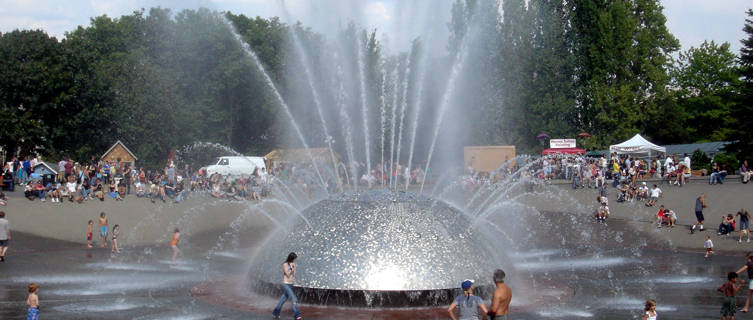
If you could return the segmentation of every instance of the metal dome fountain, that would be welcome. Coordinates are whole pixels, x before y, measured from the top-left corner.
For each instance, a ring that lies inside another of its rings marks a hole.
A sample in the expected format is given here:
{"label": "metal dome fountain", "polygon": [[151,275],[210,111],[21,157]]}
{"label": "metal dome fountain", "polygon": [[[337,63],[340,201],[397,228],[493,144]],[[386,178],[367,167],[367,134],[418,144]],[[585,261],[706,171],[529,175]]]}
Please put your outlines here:
{"label": "metal dome fountain", "polygon": [[250,283],[258,291],[274,291],[279,277],[280,253],[294,251],[298,254],[302,272],[296,282],[300,298],[304,302],[350,306],[421,306],[447,304],[452,299],[459,282],[466,278],[487,279],[494,269],[502,267],[511,271],[504,253],[492,250],[493,239],[487,238],[471,225],[471,220],[459,210],[442,201],[406,192],[394,192],[386,190],[371,190],[359,193],[348,192],[332,196],[308,207],[290,226],[280,229],[263,248],[261,253],[255,258],[248,275]]}

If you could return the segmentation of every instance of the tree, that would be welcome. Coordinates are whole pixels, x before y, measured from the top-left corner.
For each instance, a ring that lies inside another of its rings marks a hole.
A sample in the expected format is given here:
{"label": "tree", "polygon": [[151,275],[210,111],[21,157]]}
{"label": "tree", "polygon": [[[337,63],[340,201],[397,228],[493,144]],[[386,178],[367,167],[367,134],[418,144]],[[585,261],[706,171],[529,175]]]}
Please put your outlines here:
{"label": "tree", "polygon": [[678,122],[685,120],[686,131],[690,141],[727,141],[731,136],[733,129],[730,122],[731,110],[736,102],[735,92],[739,76],[734,54],[729,50],[730,46],[727,42],[718,45],[713,41],[705,42],[698,48],[692,47],[685,52],[681,52],[673,73],[674,77],[674,85],[677,89],[675,93],[679,106],[684,110],[683,114],[687,119],[678,118],[676,114],[672,116]]}
{"label": "tree", "polygon": [[753,130],[750,129],[750,125],[753,124],[753,8],[746,11],[749,18],[745,20],[743,31],[747,34],[747,38],[741,40],[742,46],[740,50],[739,65],[739,70],[742,80],[739,85],[740,98],[739,103],[735,105],[732,111],[732,119],[735,121],[734,126],[735,129],[732,135],[734,139],[733,143],[727,147],[727,150],[737,153],[737,159],[744,160],[753,158]]}

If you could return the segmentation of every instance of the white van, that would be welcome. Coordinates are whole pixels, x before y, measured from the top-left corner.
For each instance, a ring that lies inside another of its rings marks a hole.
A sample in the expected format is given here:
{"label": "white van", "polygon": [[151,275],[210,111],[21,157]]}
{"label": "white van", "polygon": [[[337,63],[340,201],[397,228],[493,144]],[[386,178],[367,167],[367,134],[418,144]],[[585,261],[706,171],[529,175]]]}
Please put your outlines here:
{"label": "white van", "polygon": [[217,173],[223,175],[245,175],[249,176],[258,168],[260,175],[262,169],[265,168],[265,162],[263,157],[226,156],[218,158],[217,164],[208,166],[206,171],[208,176]]}

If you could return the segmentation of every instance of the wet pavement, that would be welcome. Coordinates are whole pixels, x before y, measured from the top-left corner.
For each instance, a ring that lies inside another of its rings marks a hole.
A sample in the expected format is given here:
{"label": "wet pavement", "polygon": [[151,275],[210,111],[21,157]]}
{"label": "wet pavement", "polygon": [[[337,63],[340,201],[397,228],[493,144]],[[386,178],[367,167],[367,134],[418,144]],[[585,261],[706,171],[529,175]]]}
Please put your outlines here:
{"label": "wet pavement", "polygon": [[[231,281],[226,279],[243,279],[252,253],[262,237],[252,232],[240,232],[238,238],[239,248],[218,249],[216,244],[225,231],[209,231],[195,235],[176,262],[171,261],[171,250],[164,245],[126,247],[120,255],[112,255],[108,249],[87,249],[82,244],[42,238],[23,233],[14,233],[8,260],[0,265],[0,319],[25,319],[26,286],[31,282],[40,283],[41,316],[48,319],[268,319],[277,298],[249,294],[241,280]],[[631,230],[626,221],[612,220],[608,224],[584,223],[572,228],[563,226],[569,219],[561,213],[543,213],[549,221],[528,245],[528,249],[519,249],[509,255],[514,262],[516,278],[510,281],[514,296],[511,319],[622,319],[639,317],[646,298],[656,299],[661,319],[705,319],[717,317],[722,296],[714,290],[724,282],[727,272],[736,270],[745,262],[741,254],[718,255],[706,260],[701,251],[693,252],[652,244],[651,239]],[[375,310],[303,306],[305,319],[445,319],[444,306],[436,308]],[[288,306],[282,315],[293,318]],[[742,305],[744,298],[740,294],[737,304]],[[584,232],[588,234],[587,243],[583,243]],[[301,272],[305,272],[305,264],[301,263]]]}

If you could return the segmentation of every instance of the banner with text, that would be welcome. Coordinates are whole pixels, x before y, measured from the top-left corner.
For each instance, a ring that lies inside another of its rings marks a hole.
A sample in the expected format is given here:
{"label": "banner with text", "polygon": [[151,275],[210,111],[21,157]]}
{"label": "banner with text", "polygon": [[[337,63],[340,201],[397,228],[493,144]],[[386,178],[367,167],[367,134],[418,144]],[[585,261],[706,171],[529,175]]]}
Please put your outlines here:
{"label": "banner with text", "polygon": [[576,146],[576,139],[550,139],[550,148],[575,148]]}

